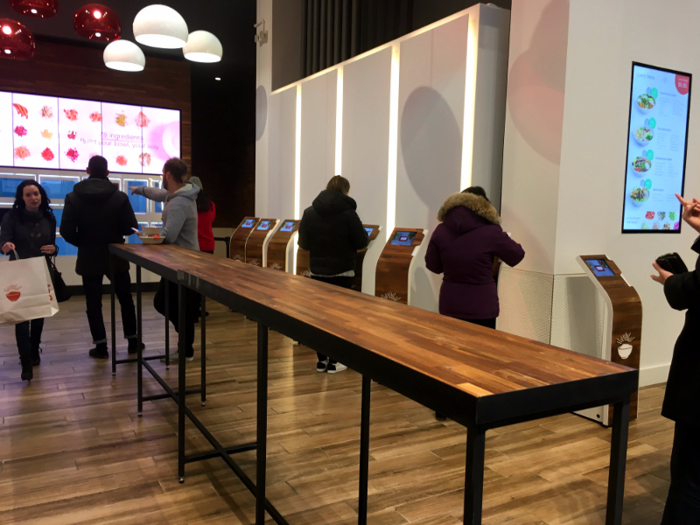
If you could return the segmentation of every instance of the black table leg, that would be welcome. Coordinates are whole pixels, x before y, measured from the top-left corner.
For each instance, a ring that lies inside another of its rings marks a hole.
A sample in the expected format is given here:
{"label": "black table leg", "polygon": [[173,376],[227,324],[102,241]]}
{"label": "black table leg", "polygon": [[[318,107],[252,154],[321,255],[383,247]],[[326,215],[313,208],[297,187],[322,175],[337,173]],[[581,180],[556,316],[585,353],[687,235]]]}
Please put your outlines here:
{"label": "black table leg", "polygon": [[170,282],[163,278],[162,281],[165,287],[164,291],[165,311],[164,317],[165,321],[165,358],[166,370],[169,370],[170,360],[169,330],[170,316],[169,302]]}
{"label": "black table leg", "polygon": [[467,451],[466,466],[464,516],[463,521],[464,525],[477,525],[481,524],[483,488],[485,453],[485,429],[477,427],[469,427],[467,434]]}
{"label": "black table leg", "polygon": [[360,466],[359,481],[358,525],[366,525],[367,521],[369,462],[370,420],[370,408],[371,380],[369,376],[363,374],[362,381],[361,416]]}
{"label": "black table leg", "polygon": [[110,256],[110,269],[111,291],[110,297],[111,313],[111,346],[112,368],[112,375],[116,376],[116,327],[115,304],[115,288],[114,284],[115,280],[115,276],[113,260],[113,256]]}
{"label": "black table leg", "polygon": [[606,525],[620,525],[622,516],[624,492],[626,461],[630,407],[630,396],[614,404],[613,413],[613,423],[609,474]]}
{"label": "black table leg", "polygon": [[201,343],[201,405],[205,407],[206,401],[206,298],[203,293],[201,296],[201,314],[200,321]]}
{"label": "black table leg", "polygon": [[136,305],[137,327],[137,386],[138,384],[137,391],[138,407],[137,412],[139,417],[141,417],[143,412],[143,358],[141,345],[142,343],[142,289],[141,282],[142,280],[141,267],[136,265]]}
{"label": "black table leg", "polygon": [[255,525],[264,525],[265,521],[266,460],[268,381],[268,327],[258,322],[257,337],[258,362],[257,367],[257,450],[256,454],[257,464],[256,486],[257,490]]}
{"label": "black table leg", "polygon": [[184,482],[185,459],[185,414],[186,392],[186,343],[187,337],[185,288],[179,281],[177,285],[178,301],[179,331],[178,336],[178,426],[178,475],[180,484]]}

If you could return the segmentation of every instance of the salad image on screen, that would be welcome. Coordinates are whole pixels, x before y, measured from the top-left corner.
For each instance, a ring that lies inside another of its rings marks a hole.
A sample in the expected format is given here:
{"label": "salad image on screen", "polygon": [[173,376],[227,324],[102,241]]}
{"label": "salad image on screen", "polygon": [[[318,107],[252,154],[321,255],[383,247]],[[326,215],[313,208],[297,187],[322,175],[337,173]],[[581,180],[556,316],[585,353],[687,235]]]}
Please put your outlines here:
{"label": "salad image on screen", "polygon": [[645,187],[641,187],[633,190],[630,194],[631,199],[635,205],[640,206],[649,199],[650,194],[648,189],[644,188]]}
{"label": "salad image on screen", "polygon": [[640,145],[644,146],[648,144],[654,137],[654,130],[646,126],[643,126],[635,131],[635,138]]}
{"label": "salad image on screen", "polygon": [[656,104],[655,98],[649,94],[642,94],[637,97],[637,106],[644,112],[648,111],[654,108]]}
{"label": "salad image on screen", "polygon": [[633,168],[638,174],[647,173],[651,168],[652,164],[651,160],[644,157],[638,156],[632,163]]}

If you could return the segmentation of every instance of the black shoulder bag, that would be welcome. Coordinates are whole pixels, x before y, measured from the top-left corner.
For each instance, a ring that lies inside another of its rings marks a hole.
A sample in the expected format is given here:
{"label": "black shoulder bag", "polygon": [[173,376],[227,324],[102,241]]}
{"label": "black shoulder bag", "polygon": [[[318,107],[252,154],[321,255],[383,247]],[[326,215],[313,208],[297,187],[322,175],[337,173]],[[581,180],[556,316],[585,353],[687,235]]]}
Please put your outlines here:
{"label": "black shoulder bag", "polygon": [[55,264],[55,260],[58,253],[58,247],[56,247],[56,252],[51,258],[47,258],[48,265],[56,296],[57,303],[61,303],[69,300],[72,295],[69,290]]}

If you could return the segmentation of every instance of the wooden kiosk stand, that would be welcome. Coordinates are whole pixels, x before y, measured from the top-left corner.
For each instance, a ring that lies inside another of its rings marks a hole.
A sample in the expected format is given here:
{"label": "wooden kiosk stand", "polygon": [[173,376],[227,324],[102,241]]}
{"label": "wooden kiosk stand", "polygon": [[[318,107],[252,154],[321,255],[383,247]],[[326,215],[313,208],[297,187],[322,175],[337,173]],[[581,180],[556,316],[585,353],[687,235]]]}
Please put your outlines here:
{"label": "wooden kiosk stand", "polygon": [[246,245],[248,238],[260,221],[260,218],[252,217],[245,217],[236,229],[231,236],[229,258],[243,262],[246,260]]}
{"label": "wooden kiosk stand", "polygon": [[421,245],[426,233],[423,229],[395,228],[392,233],[377,262],[375,288],[375,296],[401,303],[408,304],[409,286],[409,274],[410,266],[417,248]]}
{"label": "wooden kiosk stand", "polygon": [[299,226],[299,220],[285,220],[280,227],[273,233],[268,245],[266,261],[266,267],[283,271],[290,272],[290,262],[288,255],[291,242],[294,238]]}
{"label": "wooden kiosk stand", "polygon": [[[642,306],[640,298],[634,287],[630,286],[615,263],[604,255],[580,255],[577,260],[602,296],[606,305],[600,358],[635,369],[640,369],[640,360],[642,319]],[[605,405],[578,412],[579,414],[599,422],[608,427],[612,421],[612,405]],[[638,391],[631,395],[630,420],[636,419],[638,411]]]}
{"label": "wooden kiosk stand", "polygon": [[365,249],[358,250],[356,262],[355,275],[353,279],[352,289],[361,292],[362,290],[362,280],[364,260],[366,254],[373,242],[378,236],[381,230],[381,226],[377,225],[368,225],[364,224],[363,226],[367,232],[369,240],[368,245]]}
{"label": "wooden kiosk stand", "polygon": [[278,223],[278,219],[261,219],[258,224],[248,237],[245,248],[245,262],[252,265],[264,267],[266,262],[265,251],[267,240],[274,231]]}

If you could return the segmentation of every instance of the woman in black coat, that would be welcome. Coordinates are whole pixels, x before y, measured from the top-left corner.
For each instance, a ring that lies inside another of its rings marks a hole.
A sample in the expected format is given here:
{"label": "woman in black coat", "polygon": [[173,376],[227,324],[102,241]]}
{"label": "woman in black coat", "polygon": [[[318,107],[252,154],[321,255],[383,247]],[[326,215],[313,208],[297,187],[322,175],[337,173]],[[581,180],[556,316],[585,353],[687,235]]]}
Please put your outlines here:
{"label": "woman in black coat", "polygon": [[[652,279],[664,285],[665,295],[671,307],[677,310],[686,310],[685,324],[674,349],[662,410],[663,416],[675,421],[675,430],[671,461],[671,483],[661,525],[685,525],[700,523],[700,258],[697,258],[694,270],[675,275],[662,269],[658,264],[653,264],[659,275],[652,275]],[[687,201],[677,194],[683,208],[683,220],[700,233],[700,200]],[[691,248],[700,255],[700,237]]]}
{"label": "woman in black coat", "polygon": [[[351,184],[344,177],[337,175],[330,179],[325,190],[320,193],[309,208],[305,209],[299,228],[298,246],[310,252],[310,270],[312,279],[350,289],[352,285],[358,250],[368,246],[368,235],[356,211],[356,202],[348,196]],[[345,366],[317,352],[318,360],[316,370],[320,372],[336,373],[346,370]]]}
{"label": "woman in black coat", "polygon": [[[13,261],[15,257],[14,252],[22,259],[33,257],[48,257],[56,253],[56,220],[50,206],[50,202],[44,189],[40,184],[32,180],[26,180],[19,184],[12,209],[4,215],[0,229],[0,248],[5,255],[10,255]],[[16,339],[22,368],[21,379],[29,381],[33,378],[33,366],[40,364],[39,348],[44,322],[44,318],[18,323],[15,327]]]}

